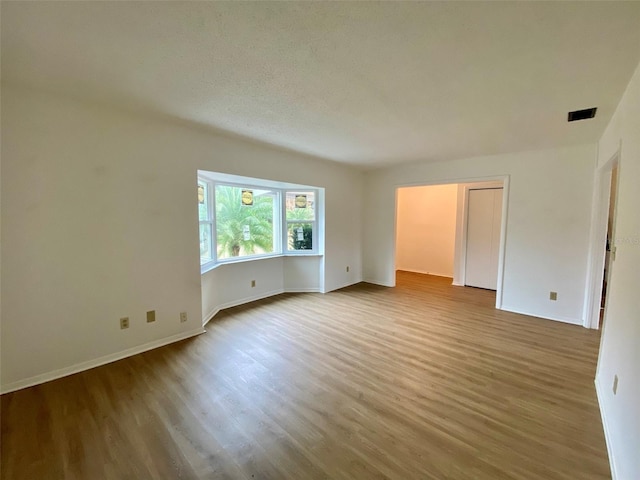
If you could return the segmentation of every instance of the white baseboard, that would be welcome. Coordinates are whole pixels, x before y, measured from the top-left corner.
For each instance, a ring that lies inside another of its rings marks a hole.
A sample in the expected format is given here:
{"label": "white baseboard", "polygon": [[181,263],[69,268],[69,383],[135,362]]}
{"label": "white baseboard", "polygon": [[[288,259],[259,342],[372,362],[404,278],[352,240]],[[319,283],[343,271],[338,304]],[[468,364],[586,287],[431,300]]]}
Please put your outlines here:
{"label": "white baseboard", "polygon": [[439,273],[420,270],[413,269],[399,268],[395,271],[401,271],[420,274],[436,276],[441,277],[449,278],[453,279],[453,274],[443,274]]}
{"label": "white baseboard", "polygon": [[361,281],[375,285],[383,286],[388,287],[395,287],[395,281],[391,282],[374,278],[368,277],[366,277]]}
{"label": "white baseboard", "polygon": [[276,295],[280,294],[285,293],[285,289],[277,289],[272,291],[264,292],[259,294],[230,301],[223,304],[219,305],[206,314],[203,319],[203,326],[213,319],[220,311],[225,309],[230,308],[266,298]]}
{"label": "white baseboard", "polygon": [[218,310],[221,310],[234,307],[266,298],[280,294],[284,293],[286,291],[283,289],[277,289],[272,291],[264,292],[259,294],[246,297],[239,299],[233,300],[225,303],[218,306]]}
{"label": "white baseboard", "polygon": [[597,397],[599,409],[600,410],[603,427],[610,465],[612,480],[618,480],[615,458],[613,454],[611,443],[611,439],[606,416],[605,409],[603,408],[602,399],[603,398],[602,387],[600,383],[597,377],[594,381]]}
{"label": "white baseboard", "polygon": [[505,311],[549,320],[572,324],[576,325],[583,326],[583,323],[581,319],[568,317],[556,316],[542,315],[538,313],[529,312],[517,309],[507,306],[503,305],[500,309]]}
{"label": "white baseboard", "polygon": [[283,293],[319,293],[320,289],[317,287],[309,287],[307,288],[287,288],[274,290],[257,295],[243,298],[227,302],[214,308],[204,315],[203,320],[203,327],[210,321],[222,310],[252,302]]}
{"label": "white baseboard", "polygon": [[310,288],[285,288],[284,291],[286,293],[319,293],[320,289],[317,287],[312,287]]}
{"label": "white baseboard", "polygon": [[351,281],[341,284],[338,285],[326,290],[321,293],[328,293],[337,290],[361,283],[362,283],[362,280],[354,280],[356,281]]}
{"label": "white baseboard", "polygon": [[213,309],[203,317],[203,321],[202,322],[204,327],[219,313],[221,309],[217,307]]}
{"label": "white baseboard", "polygon": [[181,333],[168,337],[150,342],[115,353],[107,355],[91,360],[83,362],[67,367],[31,377],[4,385],[2,387],[0,393],[3,394],[30,387],[87,370],[150,350],[198,335],[206,331],[201,327],[196,329]]}
{"label": "white baseboard", "polygon": [[[210,321],[222,310],[230,308],[259,300],[283,293],[329,293],[327,292],[323,292],[317,287],[310,287],[298,288],[292,287],[294,288],[287,288],[274,290],[257,295],[243,298],[227,302],[216,307],[208,312],[203,319],[203,325],[206,325]],[[356,283],[360,283],[360,281],[353,283],[347,283],[332,290],[332,291],[352,285]]]}

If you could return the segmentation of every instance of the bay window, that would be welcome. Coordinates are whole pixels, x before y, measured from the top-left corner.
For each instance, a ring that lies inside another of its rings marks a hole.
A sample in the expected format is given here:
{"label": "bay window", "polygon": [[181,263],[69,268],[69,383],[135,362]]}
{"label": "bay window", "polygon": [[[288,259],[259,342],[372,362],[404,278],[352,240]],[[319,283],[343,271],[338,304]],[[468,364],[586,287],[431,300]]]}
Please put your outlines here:
{"label": "bay window", "polygon": [[292,185],[254,179],[249,183],[236,183],[225,181],[230,175],[215,175],[208,172],[199,172],[197,185],[198,195],[200,250],[200,262],[203,269],[222,263],[243,259],[259,258],[276,255],[318,254],[318,190],[310,188],[298,188]]}

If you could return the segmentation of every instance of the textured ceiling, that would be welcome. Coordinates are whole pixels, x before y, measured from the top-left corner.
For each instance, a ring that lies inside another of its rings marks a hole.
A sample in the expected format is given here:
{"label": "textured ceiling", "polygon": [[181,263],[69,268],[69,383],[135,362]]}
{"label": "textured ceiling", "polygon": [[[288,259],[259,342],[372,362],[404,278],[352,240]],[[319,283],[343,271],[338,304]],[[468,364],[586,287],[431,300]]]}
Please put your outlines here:
{"label": "textured ceiling", "polygon": [[[320,157],[367,167],[417,160],[439,160],[597,141],[640,59],[640,2],[430,2],[426,3],[320,2],[41,2],[2,2],[2,80],[135,109],[151,110]],[[566,111],[599,106],[596,119],[567,124]]]}

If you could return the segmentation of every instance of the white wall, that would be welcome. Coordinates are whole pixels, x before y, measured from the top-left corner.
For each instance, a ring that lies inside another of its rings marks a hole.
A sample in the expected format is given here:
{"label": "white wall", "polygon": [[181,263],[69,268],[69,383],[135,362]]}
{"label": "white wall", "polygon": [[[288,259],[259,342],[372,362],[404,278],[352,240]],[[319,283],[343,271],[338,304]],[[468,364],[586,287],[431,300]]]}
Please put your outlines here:
{"label": "white wall", "polygon": [[[614,477],[619,480],[640,479],[640,373],[640,216],[637,209],[640,204],[640,191],[637,186],[640,176],[640,65],[632,80],[599,144],[599,165],[606,163],[621,146],[619,160],[617,210],[615,234],[616,257],[613,263],[607,297],[607,308],[604,322],[596,383]],[[618,375],[619,381],[617,395],[613,394],[612,388],[614,375]]]}
{"label": "white wall", "polygon": [[[284,292],[283,257],[275,257],[251,261],[228,264],[222,264],[202,275],[202,285],[203,321],[209,321],[213,315],[222,309]],[[255,280],[255,287],[251,287],[251,280]]]}
{"label": "white wall", "polygon": [[284,292],[316,292],[321,290],[320,278],[319,274],[322,266],[322,258],[318,256],[288,256],[283,259]]}
{"label": "white wall", "polygon": [[[203,310],[203,322],[208,322],[220,310],[270,296],[286,292],[321,292],[319,273],[323,263],[323,257],[319,255],[305,255],[267,258],[228,264],[222,264],[202,275],[202,283],[201,287]],[[255,287],[251,287],[251,280],[255,280]]]}
{"label": "white wall", "polygon": [[[466,266],[467,226],[466,222],[467,218],[469,188],[504,188],[504,180],[498,181],[468,183],[458,183],[457,200],[456,227],[455,238],[453,285],[460,286],[464,286],[466,281]],[[497,302],[501,304],[501,298],[497,295]],[[498,269],[500,273],[500,259],[498,259]]]}
{"label": "white wall", "polygon": [[[43,93],[2,85],[2,93],[2,297],[2,387],[4,391],[49,379],[201,331],[202,313],[195,188],[197,169],[325,187],[325,290],[335,289],[361,280],[361,222],[362,172],[346,167],[240,139],[218,135],[186,123],[117,111],[104,106],[82,103]],[[148,309],[157,310],[157,322],[147,325],[143,317]],[[130,316],[131,328],[119,330],[119,317]],[[188,323],[179,324],[180,311],[188,312]],[[214,281],[210,286],[214,290],[222,287]],[[256,270],[259,279],[266,271]]]}
{"label": "white wall", "polygon": [[449,277],[453,277],[454,269],[454,255],[456,235],[457,197],[458,186],[454,184],[402,188],[397,191],[396,260],[396,270],[403,270]]}
{"label": "white wall", "polygon": [[[404,185],[431,184],[478,181],[510,176],[508,199],[502,308],[541,317],[582,324],[593,176],[596,159],[596,145],[587,145],[559,149],[490,156],[447,162],[421,163],[368,172],[365,177],[365,204],[363,258],[365,280],[384,285],[394,285],[394,239],[395,187]],[[549,291],[558,291],[558,301],[549,301]]]}

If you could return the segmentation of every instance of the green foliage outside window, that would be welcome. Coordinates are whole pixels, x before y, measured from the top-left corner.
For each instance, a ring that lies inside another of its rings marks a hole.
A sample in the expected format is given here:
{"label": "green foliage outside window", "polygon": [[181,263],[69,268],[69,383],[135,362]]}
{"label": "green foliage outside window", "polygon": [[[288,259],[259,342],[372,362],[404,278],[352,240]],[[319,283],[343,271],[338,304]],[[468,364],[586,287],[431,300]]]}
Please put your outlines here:
{"label": "green foliage outside window", "polygon": [[270,192],[254,192],[253,205],[249,206],[242,204],[242,188],[220,185],[216,185],[215,190],[217,254],[219,259],[264,253],[270,253],[274,251],[274,206],[275,196]]}
{"label": "green foliage outside window", "polygon": [[[312,250],[313,246],[312,240],[313,238],[313,231],[312,224],[307,223],[303,224],[299,223],[288,223],[288,250]],[[300,229],[302,229],[302,235],[300,235]]]}

